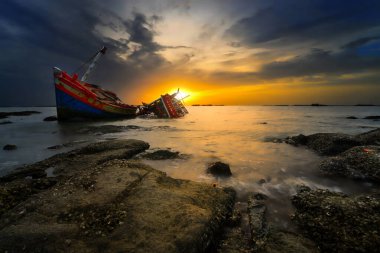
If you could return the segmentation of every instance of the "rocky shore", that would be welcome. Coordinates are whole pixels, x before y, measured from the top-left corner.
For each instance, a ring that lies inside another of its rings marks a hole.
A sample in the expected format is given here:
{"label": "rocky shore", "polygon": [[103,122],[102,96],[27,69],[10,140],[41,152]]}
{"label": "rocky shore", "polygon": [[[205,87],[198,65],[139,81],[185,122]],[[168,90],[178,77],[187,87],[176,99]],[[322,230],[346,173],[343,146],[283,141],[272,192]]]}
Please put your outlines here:
{"label": "rocky shore", "polygon": [[[235,193],[232,189],[214,187],[210,185],[170,178],[161,172],[130,158],[150,148],[146,142],[134,140],[110,141],[92,144],[80,149],[54,156],[41,162],[18,169],[11,174],[1,178],[0,193],[1,212],[0,225],[0,252],[184,252],[203,252],[214,245],[234,203]],[[47,170],[53,171],[53,177],[47,177]]]}
{"label": "rocky shore", "polygon": [[276,142],[284,142],[296,146],[306,146],[311,149],[322,155],[335,155],[343,152],[351,148],[356,146],[373,145],[380,145],[380,129],[374,129],[374,130],[361,134],[355,135],[351,135],[339,133],[318,133],[306,136],[301,134],[300,135],[288,137],[283,140],[276,140]]}
{"label": "rocky shore", "polygon": [[[141,159],[157,160],[170,159],[187,159],[187,155],[171,150],[149,150],[149,143],[137,140],[113,140],[90,144],[69,152],[56,155],[42,161],[16,169],[12,173],[0,178],[0,252],[221,252],[225,253],[250,252],[377,252],[380,247],[380,192],[352,196],[323,189],[311,189],[302,185],[291,199],[294,209],[292,220],[297,229],[289,231],[279,227],[276,223],[267,219],[269,197],[261,193],[250,193],[246,200],[235,201],[235,191],[230,188],[223,188],[216,185],[171,178],[164,173],[144,164]],[[339,176],[379,183],[380,177],[380,128],[357,136],[337,133],[320,133],[307,136],[301,135],[285,138],[282,142],[301,147],[305,146],[325,156],[319,166],[320,172],[326,176]],[[234,177],[233,170],[228,164],[217,162],[209,165],[206,171],[215,176],[214,166],[229,172],[227,176]],[[100,128],[89,129],[90,133],[98,132]],[[108,131],[120,130],[106,126]]]}
{"label": "rocky shore", "polygon": [[292,198],[292,202],[296,209],[294,220],[308,237],[314,240],[320,248],[322,252],[378,252],[380,247],[380,194],[374,194],[351,196],[319,189],[315,190],[305,187],[300,187],[297,194]]}

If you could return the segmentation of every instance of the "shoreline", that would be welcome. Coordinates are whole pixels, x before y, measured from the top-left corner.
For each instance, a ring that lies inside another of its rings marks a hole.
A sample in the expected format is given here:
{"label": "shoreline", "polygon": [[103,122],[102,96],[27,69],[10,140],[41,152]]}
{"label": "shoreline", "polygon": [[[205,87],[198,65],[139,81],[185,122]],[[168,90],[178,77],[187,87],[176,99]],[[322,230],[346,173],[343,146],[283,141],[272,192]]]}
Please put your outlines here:
{"label": "shoreline", "polygon": [[[371,236],[379,228],[366,227],[365,219],[372,219],[375,223],[380,222],[379,214],[371,212],[380,206],[380,196],[373,193],[360,196],[339,194],[330,191],[306,188],[301,186],[291,201],[296,210],[292,220],[300,232],[282,230],[266,219],[268,196],[252,192],[244,202],[236,203],[234,190],[227,188],[168,177],[164,173],[142,163],[138,157],[150,148],[148,143],[136,140],[111,141],[90,144],[75,150],[58,154],[39,162],[18,169],[0,179],[1,199],[2,206],[0,222],[0,249],[15,252],[26,248],[30,253],[40,250],[55,252],[71,250],[95,252],[102,246],[105,251],[126,250],[141,252],[154,249],[158,252],[181,252],[186,247],[192,252],[206,252],[212,250],[219,252],[259,250],[265,252],[275,252],[280,249],[289,253],[295,246],[299,252],[319,252],[318,248],[327,251],[329,243],[312,235],[326,233],[331,235],[338,250],[360,248],[368,251],[377,247],[378,239]],[[380,152],[380,130],[376,129],[366,133],[354,136],[339,134],[316,134],[308,136],[301,135],[286,138],[280,141],[297,146],[305,146],[323,155],[327,156],[321,164],[331,164],[331,159],[340,159],[340,164],[347,163],[352,170],[345,173],[341,164],[338,173],[334,172],[335,165],[326,169],[320,168],[328,175],[335,175],[363,179],[364,171],[360,174],[352,172],[353,161],[360,159],[375,159]],[[353,231],[349,220],[355,220],[357,226],[362,227],[361,242],[339,238],[340,229]],[[374,171],[360,165],[356,169],[366,171],[367,179],[378,184],[377,177],[370,176],[380,170],[379,165],[375,165]],[[329,206],[323,205],[328,200],[336,208],[342,208],[343,212],[336,216]],[[160,152],[172,158],[178,157],[178,153],[171,152]],[[315,213],[309,203],[319,206],[321,213]],[[33,231],[25,231],[26,226],[33,226]],[[131,233],[138,237],[137,241],[130,238]],[[353,151],[356,159],[349,159]],[[362,210],[367,210],[363,218]],[[136,225],[127,227],[126,223]],[[122,239],[114,240],[115,236]],[[318,220],[323,223],[314,223]]]}

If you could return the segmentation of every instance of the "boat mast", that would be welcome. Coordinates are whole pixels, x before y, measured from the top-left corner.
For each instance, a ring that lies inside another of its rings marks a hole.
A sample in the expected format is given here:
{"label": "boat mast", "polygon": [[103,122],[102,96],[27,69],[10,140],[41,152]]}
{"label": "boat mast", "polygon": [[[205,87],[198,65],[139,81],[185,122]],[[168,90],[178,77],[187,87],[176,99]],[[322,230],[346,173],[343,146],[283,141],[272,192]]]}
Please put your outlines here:
{"label": "boat mast", "polygon": [[103,46],[101,50],[99,50],[97,54],[94,56],[92,61],[88,68],[84,74],[81,79],[81,81],[85,82],[87,78],[90,73],[94,68],[98,59],[100,58],[100,56],[105,54],[107,48]]}

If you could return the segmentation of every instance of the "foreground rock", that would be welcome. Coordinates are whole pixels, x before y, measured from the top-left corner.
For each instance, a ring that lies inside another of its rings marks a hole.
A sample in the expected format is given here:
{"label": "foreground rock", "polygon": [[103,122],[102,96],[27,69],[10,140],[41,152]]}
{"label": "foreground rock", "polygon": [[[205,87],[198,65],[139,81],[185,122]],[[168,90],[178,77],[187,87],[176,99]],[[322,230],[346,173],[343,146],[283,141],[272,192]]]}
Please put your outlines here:
{"label": "foreground rock", "polygon": [[306,136],[301,134],[297,136],[288,137],[283,141],[286,143],[297,146],[300,145],[304,145],[322,155],[335,155],[345,151],[353,147],[363,145],[380,145],[380,129],[376,129],[362,134],[355,135],[351,135],[336,133],[319,133]]}
{"label": "foreground rock", "polygon": [[28,116],[34,114],[38,114],[42,112],[34,111],[19,111],[17,112],[0,112],[0,119],[7,118],[9,116]]}
{"label": "foreground rock", "polygon": [[[212,245],[234,202],[234,190],[217,188],[204,184],[170,178],[163,173],[138,162],[126,160],[136,154],[142,152],[150,146],[145,142],[128,140],[130,141],[114,141],[92,144],[80,149],[56,156],[19,170],[15,173],[4,178],[0,186],[9,189],[17,185],[21,187],[18,191],[26,194],[19,195],[25,197],[14,201],[14,205],[7,208],[0,219],[0,252],[6,252],[176,252],[203,252]],[[51,167],[55,168],[56,184],[42,186],[43,190],[33,189],[32,182],[46,178],[35,179],[31,178],[25,179],[28,171],[40,171]]]}
{"label": "foreground rock", "polygon": [[[252,193],[248,198],[245,211],[241,209],[242,213],[239,214],[241,223],[238,227],[229,227],[225,230],[224,235],[218,248],[218,252],[229,253],[249,253],[253,252],[270,253],[315,253],[319,251],[315,244],[310,240],[301,235],[278,228],[277,224],[268,223],[266,217],[266,202],[268,199],[265,195],[258,193]],[[231,222],[237,226],[236,222]],[[247,227],[249,231],[245,231]]]}
{"label": "foreground rock", "polygon": [[221,162],[217,162],[210,164],[207,169],[206,172],[211,174],[215,176],[220,176],[227,177],[232,176],[231,169],[230,171],[230,167],[228,164]]}
{"label": "foreground rock", "polygon": [[320,165],[320,169],[324,174],[331,175],[339,175],[344,176],[355,179],[362,179],[375,181],[380,182],[380,146],[359,146],[350,149],[337,156],[326,159],[322,161]]}
{"label": "foreground rock", "polygon": [[335,193],[325,190],[312,190],[306,187],[302,187],[292,199],[292,203],[296,208],[296,212],[294,216],[294,220],[307,235],[311,239],[315,241],[323,252],[378,252],[380,245],[380,201],[379,196],[349,196],[339,193]]}
{"label": "foreground rock", "polygon": [[268,198],[262,194],[256,193],[249,196],[248,201],[248,213],[249,221],[251,236],[251,240],[254,246],[255,250],[262,248],[264,244],[265,246],[268,231],[265,216],[266,210],[266,206],[264,200]]}

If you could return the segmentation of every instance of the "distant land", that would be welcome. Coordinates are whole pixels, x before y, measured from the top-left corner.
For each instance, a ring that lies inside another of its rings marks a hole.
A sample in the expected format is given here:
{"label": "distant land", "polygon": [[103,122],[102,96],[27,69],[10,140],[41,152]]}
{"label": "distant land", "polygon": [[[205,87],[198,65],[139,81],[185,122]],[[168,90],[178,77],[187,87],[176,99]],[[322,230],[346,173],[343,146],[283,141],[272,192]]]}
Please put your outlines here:
{"label": "distant land", "polygon": [[311,104],[299,104],[289,105],[285,104],[273,105],[264,105],[267,106],[380,106],[380,105],[370,104],[363,104],[347,105],[330,105],[324,104],[315,103]]}

